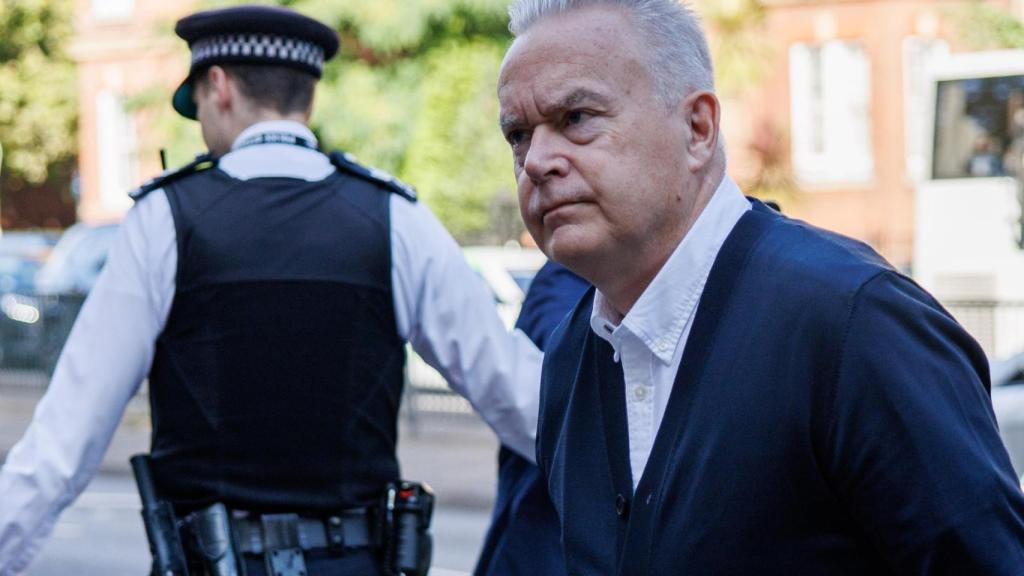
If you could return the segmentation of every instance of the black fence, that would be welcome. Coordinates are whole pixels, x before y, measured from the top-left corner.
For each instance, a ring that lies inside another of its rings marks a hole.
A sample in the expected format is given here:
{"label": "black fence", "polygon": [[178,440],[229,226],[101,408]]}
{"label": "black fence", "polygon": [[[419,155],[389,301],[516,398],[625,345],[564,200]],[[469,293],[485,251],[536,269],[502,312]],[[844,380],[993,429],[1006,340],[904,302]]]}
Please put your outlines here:
{"label": "black fence", "polygon": [[61,350],[84,300],[84,295],[28,295],[12,293],[0,293],[0,387],[46,387]]}
{"label": "black fence", "polygon": [[[0,389],[45,389],[58,359],[60,352],[84,301],[84,296],[49,296],[0,293]],[[440,375],[410,350],[406,374],[407,382],[403,404],[403,417],[416,423],[417,418],[423,415],[437,415],[456,418],[473,417],[473,410],[467,401],[452,392]]]}
{"label": "black fence", "polygon": [[1024,351],[1024,301],[948,301],[943,304],[957,320],[979,343],[990,360],[1002,359]]}
{"label": "black fence", "polygon": [[[84,296],[29,296],[6,293],[0,295],[0,388],[45,388],[64,343],[84,300]],[[1004,358],[1024,350],[1024,302],[949,301],[944,304],[953,316],[973,335],[991,359]],[[438,415],[455,418],[472,417],[473,411],[468,402],[451,391],[443,377],[410,350],[407,371],[407,384],[403,406],[403,416],[414,423],[422,415]]]}

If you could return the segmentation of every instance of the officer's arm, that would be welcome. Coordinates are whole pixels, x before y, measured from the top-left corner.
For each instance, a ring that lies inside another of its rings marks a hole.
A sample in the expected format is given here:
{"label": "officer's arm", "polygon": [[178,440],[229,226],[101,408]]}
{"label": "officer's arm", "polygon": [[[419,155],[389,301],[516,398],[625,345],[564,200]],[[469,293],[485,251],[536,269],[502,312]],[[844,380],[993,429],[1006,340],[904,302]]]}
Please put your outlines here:
{"label": "officer's arm", "polygon": [[454,390],[465,397],[495,431],[502,443],[532,461],[535,457],[535,442],[542,354],[521,331],[508,332],[497,313],[492,293],[466,262],[458,245],[425,206],[394,196],[391,203],[392,276],[398,331],[429,364],[439,370]]}
{"label": "officer's arm", "polygon": [[998,433],[987,390],[987,365],[980,349],[920,288],[893,273],[884,273],[863,288],[854,302],[846,329],[829,415],[828,438],[822,450],[824,471],[836,494],[868,540],[888,561],[895,574],[1020,574],[1024,561],[1024,498]]}
{"label": "officer's arm", "polygon": [[173,292],[173,273],[176,262],[174,229],[165,195],[157,192],[144,200],[127,215],[118,232],[104,268],[80,312],[58,362],[48,390],[39,403],[25,435],[8,455],[0,474],[0,575],[16,574],[25,569],[50,532],[60,512],[74,500],[91,479],[99,465],[126,406],[146,374],[152,358],[155,338],[162,328]]}

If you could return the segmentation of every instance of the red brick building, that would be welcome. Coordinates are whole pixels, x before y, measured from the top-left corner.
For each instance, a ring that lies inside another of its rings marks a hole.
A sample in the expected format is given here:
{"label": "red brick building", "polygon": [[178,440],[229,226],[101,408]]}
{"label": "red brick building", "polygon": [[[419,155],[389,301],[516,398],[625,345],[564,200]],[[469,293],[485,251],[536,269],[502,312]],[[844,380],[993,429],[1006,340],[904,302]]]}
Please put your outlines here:
{"label": "red brick building", "polygon": [[[925,176],[927,92],[924,79],[930,60],[960,49],[951,16],[962,0],[761,0],[766,12],[762,30],[756,31],[764,48],[763,72],[756,85],[726,98],[724,115],[731,174],[742,183],[751,181],[764,159],[764,146],[781,149],[799,190],[783,198],[785,212],[871,243],[898,266],[910,267],[913,250],[915,184]],[[185,48],[170,32],[175,19],[189,10],[193,2],[162,2],[158,0],[76,0],[76,39],[72,52],[80,66],[81,106],[80,151],[81,200],[78,214],[83,221],[117,218],[129,205],[124,192],[159,171],[158,144],[153,139],[154,113],[135,113],[131,103],[146,95],[167,99],[188,65]],[[989,3],[1021,13],[1024,0],[993,0]]]}
{"label": "red brick building", "polygon": [[[780,138],[799,191],[783,199],[785,212],[827,228],[867,241],[899,267],[910,268],[913,251],[915,185],[927,176],[927,126],[930,94],[925,80],[929,64],[943,55],[965,49],[958,42],[954,19],[964,2],[937,0],[762,0],[766,10],[762,39],[767,54],[762,84],[725,103],[725,121],[731,172],[739,182],[750,181],[760,162],[754,144],[766,132]],[[1017,0],[989,2],[1020,15],[1023,3]]]}
{"label": "red brick building", "polygon": [[70,52],[79,66],[80,107],[79,154],[80,189],[79,219],[86,221],[116,220],[131,205],[126,192],[160,171],[159,144],[155,141],[153,128],[158,119],[153,112],[138,112],[142,103],[148,98],[162,98],[169,103],[171,91],[187,69],[187,50],[173,34],[173,24],[180,15],[189,10],[191,2],[151,0],[75,0],[75,38]]}

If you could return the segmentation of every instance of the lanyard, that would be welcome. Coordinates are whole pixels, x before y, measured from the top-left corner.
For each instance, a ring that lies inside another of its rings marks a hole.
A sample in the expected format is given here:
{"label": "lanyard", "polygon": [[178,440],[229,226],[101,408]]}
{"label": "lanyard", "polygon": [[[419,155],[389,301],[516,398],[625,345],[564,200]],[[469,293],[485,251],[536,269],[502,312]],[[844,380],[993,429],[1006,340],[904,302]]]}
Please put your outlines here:
{"label": "lanyard", "polygon": [[315,142],[294,134],[283,132],[268,132],[255,135],[245,139],[231,150],[234,151],[248,147],[266,144],[280,144],[296,146],[316,151],[320,150]]}

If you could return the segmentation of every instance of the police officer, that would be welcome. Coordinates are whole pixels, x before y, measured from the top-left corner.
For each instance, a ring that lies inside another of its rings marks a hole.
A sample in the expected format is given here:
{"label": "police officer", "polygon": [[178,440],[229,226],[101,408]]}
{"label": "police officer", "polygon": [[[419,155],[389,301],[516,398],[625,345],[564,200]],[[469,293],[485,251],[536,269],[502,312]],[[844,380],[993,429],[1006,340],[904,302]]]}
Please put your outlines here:
{"label": "police officer", "polygon": [[[322,154],[306,124],[323,63],[339,49],[336,33],[319,22],[285,9],[249,6],[201,12],[179,20],[175,30],[191,47],[192,63],[188,77],[174,95],[174,109],[199,123],[211,154],[138,190],[136,206],[125,217],[104,269],[81,312],[29,428],[0,471],[0,575],[23,571],[54,525],[58,514],[81,492],[95,472],[128,401],[148,376],[153,425],[151,457],[157,491],[182,518],[217,501],[251,523],[240,551],[249,576],[267,571],[268,532],[305,530],[327,516],[343,519],[344,546],[318,548],[302,535],[302,571],[309,574],[379,574],[368,509],[380,499],[384,485],[400,478],[395,449],[406,342],[443,373],[452,387],[474,404],[505,445],[532,459],[541,355],[521,332],[508,333],[495,313],[491,294],[465,262],[458,246],[409,188],[385,174],[355,164],[351,156]],[[270,514],[297,522],[260,526],[260,517]]]}

